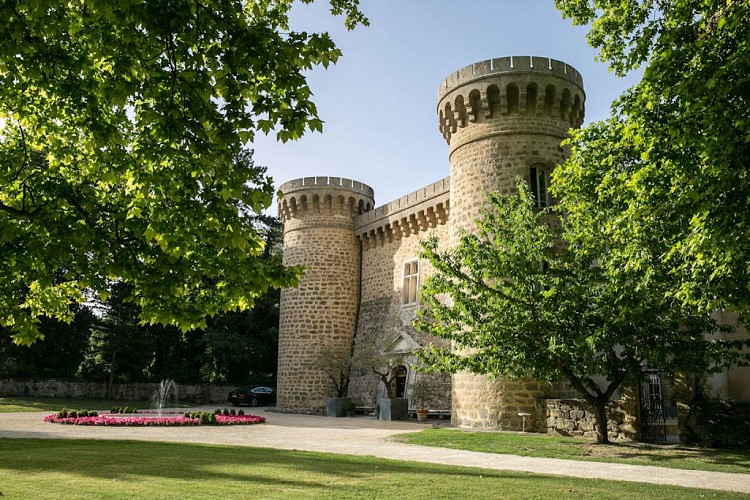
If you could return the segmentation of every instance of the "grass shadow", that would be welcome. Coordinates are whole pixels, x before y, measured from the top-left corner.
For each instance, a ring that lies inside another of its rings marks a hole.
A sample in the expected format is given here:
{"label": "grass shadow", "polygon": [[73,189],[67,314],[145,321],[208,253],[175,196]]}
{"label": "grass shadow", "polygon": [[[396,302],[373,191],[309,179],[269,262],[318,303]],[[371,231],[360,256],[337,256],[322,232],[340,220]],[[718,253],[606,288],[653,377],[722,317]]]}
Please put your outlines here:
{"label": "grass shadow", "polygon": [[256,493],[265,497],[293,496],[303,494],[309,497],[350,497],[385,498],[409,495],[414,498],[441,498],[459,495],[470,498],[495,497],[502,491],[504,497],[544,498],[566,496],[606,498],[650,497],[649,493],[667,497],[676,495],[699,498],[698,491],[681,488],[488,470],[379,459],[370,457],[217,445],[123,441],[0,439],[0,485],[5,482],[8,494],[31,496],[37,484],[47,497],[65,493],[83,497],[106,493],[111,496],[147,495],[153,498],[176,496],[217,496]]}

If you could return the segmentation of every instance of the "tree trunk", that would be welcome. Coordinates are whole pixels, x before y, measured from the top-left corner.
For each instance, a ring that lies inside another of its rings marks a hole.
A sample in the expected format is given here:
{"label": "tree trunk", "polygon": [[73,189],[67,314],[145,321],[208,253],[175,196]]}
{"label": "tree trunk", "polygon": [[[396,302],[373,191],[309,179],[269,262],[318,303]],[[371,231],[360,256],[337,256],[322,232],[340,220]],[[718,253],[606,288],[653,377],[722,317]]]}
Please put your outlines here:
{"label": "tree trunk", "polygon": [[108,382],[106,392],[106,398],[112,398],[114,380],[114,376],[116,360],[116,351],[113,351],[112,354]]}
{"label": "tree trunk", "polygon": [[388,380],[384,380],[387,395],[388,399],[396,399],[397,397],[396,395],[395,378],[392,378]]}
{"label": "tree trunk", "polygon": [[594,403],[597,429],[597,444],[609,444],[608,433],[608,422],[606,410],[608,400],[599,397]]}

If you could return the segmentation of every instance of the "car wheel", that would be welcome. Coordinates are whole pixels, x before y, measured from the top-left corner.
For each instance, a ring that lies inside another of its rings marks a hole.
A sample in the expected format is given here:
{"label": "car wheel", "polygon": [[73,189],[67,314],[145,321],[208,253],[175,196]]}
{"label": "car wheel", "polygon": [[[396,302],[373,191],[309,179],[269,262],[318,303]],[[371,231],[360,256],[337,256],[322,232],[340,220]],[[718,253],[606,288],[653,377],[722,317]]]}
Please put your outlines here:
{"label": "car wheel", "polygon": [[233,401],[232,404],[233,406],[238,407],[239,407],[239,402],[235,401]]}
{"label": "car wheel", "polygon": [[252,407],[256,407],[258,406],[258,402],[257,398],[252,398],[250,402],[250,406]]}

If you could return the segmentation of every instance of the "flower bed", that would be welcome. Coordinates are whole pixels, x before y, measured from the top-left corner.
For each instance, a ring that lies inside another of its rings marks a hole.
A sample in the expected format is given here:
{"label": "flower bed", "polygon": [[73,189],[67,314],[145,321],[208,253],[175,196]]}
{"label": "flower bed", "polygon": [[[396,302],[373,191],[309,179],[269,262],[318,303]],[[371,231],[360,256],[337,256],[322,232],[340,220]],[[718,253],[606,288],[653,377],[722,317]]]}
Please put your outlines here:
{"label": "flower bed", "polygon": [[266,421],[265,417],[250,415],[225,415],[221,413],[200,413],[185,415],[163,416],[163,414],[144,412],[140,411],[132,416],[125,416],[110,414],[97,415],[92,412],[85,416],[80,416],[76,413],[61,412],[44,417],[45,422],[75,425],[114,426],[186,426],[209,425],[248,425],[262,423]]}

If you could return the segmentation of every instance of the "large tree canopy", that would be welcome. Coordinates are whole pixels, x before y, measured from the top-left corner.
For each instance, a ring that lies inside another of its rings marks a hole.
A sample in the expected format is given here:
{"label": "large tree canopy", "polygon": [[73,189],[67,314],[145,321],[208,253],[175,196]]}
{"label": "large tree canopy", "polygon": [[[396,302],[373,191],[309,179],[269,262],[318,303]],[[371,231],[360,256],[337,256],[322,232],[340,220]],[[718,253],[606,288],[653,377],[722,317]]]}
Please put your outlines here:
{"label": "large tree canopy", "polygon": [[750,3],[746,0],[627,0],[555,0],[558,7],[577,24],[592,23],[588,41],[599,50],[599,59],[607,63],[619,75],[640,67],[644,70],[643,80],[620,98],[607,121],[592,124],[574,133],[571,158],[555,172],[553,187],[570,219],[579,219],[580,228],[589,223],[611,243],[610,250],[623,268],[642,271],[636,278],[645,286],[654,274],[669,276],[671,283],[665,293],[708,310],[719,308],[745,313],[750,305],[750,173]]}
{"label": "large tree canopy", "polygon": [[[40,316],[70,319],[70,301],[80,302],[89,291],[103,298],[113,280],[130,284],[144,321],[174,324],[186,329],[205,326],[205,317],[221,311],[247,308],[266,288],[293,284],[297,272],[256,258],[263,250],[263,240],[248,219],[270,205],[273,189],[263,170],[254,167],[243,147],[259,132],[276,130],[279,140],[297,139],[307,130],[319,131],[322,127],[303,71],[334,62],[340,54],[328,35],[289,31],[288,14],[294,0],[9,0],[0,6],[0,173],[0,326],[10,327],[17,342],[28,343],[38,337],[37,323]],[[367,22],[357,8],[358,0],[330,0],[332,13],[345,15],[348,27]]]}
{"label": "large tree canopy", "polygon": [[743,358],[743,341],[728,341],[710,334],[724,330],[706,311],[665,298],[664,281],[653,280],[648,287],[633,286],[630,272],[618,268],[618,262],[609,258],[608,245],[594,230],[587,233],[594,239],[582,248],[570,240],[581,241],[580,229],[563,221],[562,226],[544,212],[534,210],[531,193],[522,181],[518,181],[520,196],[490,195],[490,206],[477,224],[477,234],[463,234],[457,247],[440,252],[435,237],[424,243],[422,257],[429,259],[437,272],[426,280],[419,294],[424,307],[419,311],[415,328],[452,342],[446,347],[433,346],[419,354],[432,369],[451,372],[463,371],[515,378],[529,376],[548,381],[567,380],[596,409],[599,443],[608,441],[605,405],[623,381],[637,379],[642,368],[650,367],[701,374],[720,370]]}

